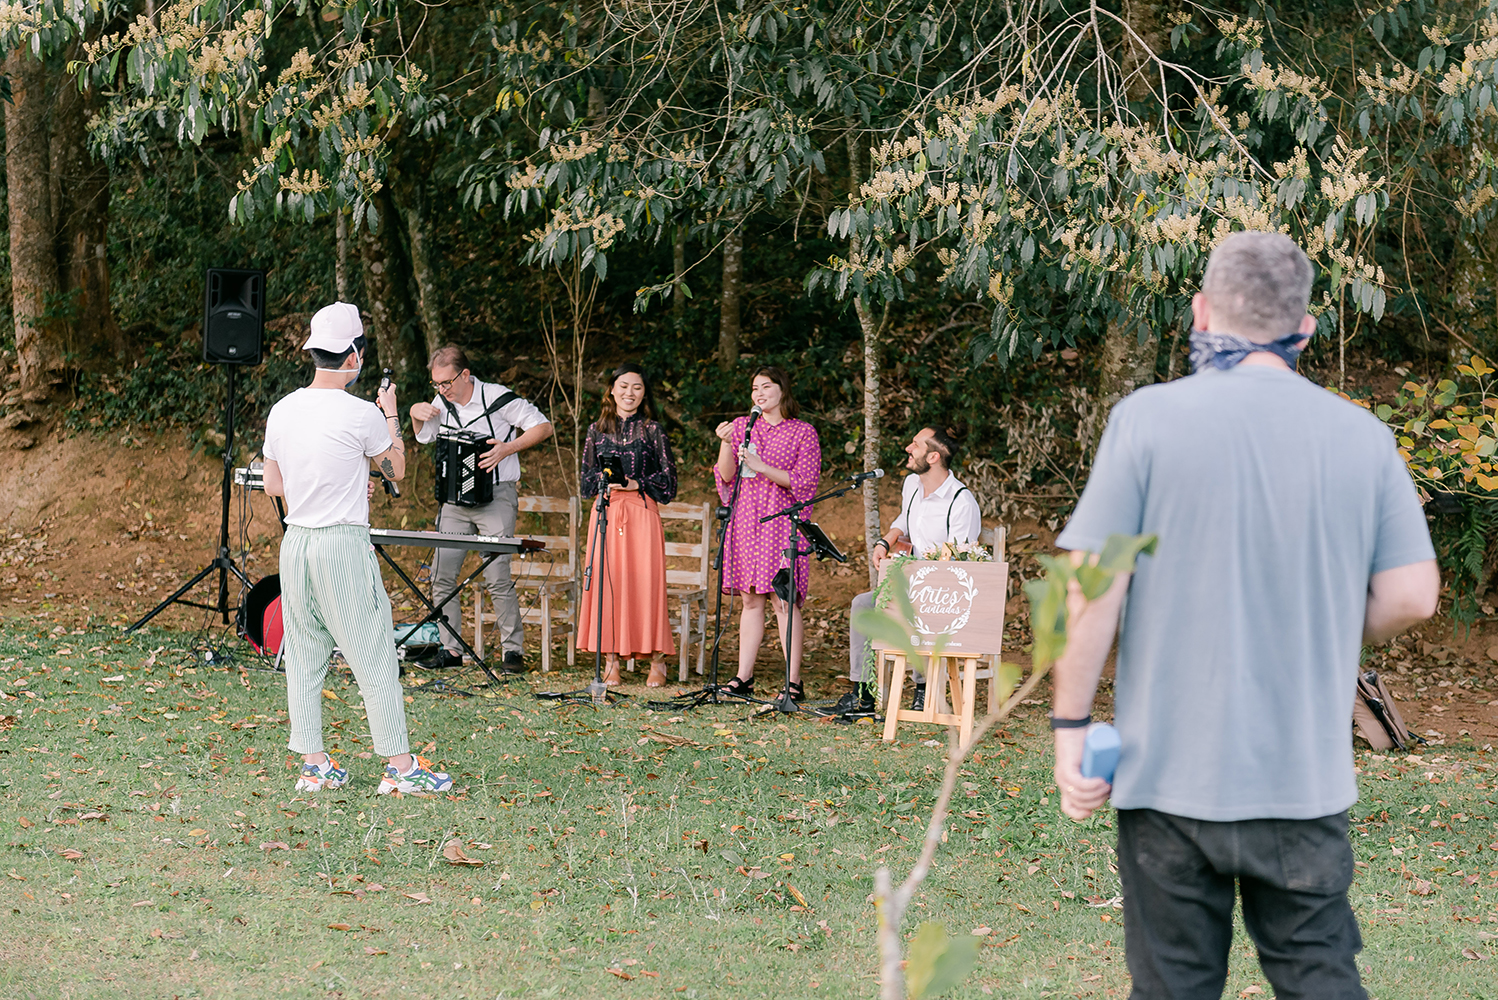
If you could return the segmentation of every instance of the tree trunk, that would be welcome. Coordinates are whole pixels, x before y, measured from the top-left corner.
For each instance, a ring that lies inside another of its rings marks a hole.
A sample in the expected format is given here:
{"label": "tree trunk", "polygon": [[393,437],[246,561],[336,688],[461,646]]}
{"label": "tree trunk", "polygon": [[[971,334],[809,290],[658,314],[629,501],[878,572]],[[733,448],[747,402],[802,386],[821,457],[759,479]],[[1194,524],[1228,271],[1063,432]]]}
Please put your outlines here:
{"label": "tree trunk", "polygon": [[48,314],[49,299],[55,299],[60,287],[51,203],[46,67],[32,56],[27,45],[10,52],[4,67],[11,85],[11,102],[5,105],[6,151],[14,329],[23,396],[35,402],[45,398],[51,375],[62,363],[58,325]]}
{"label": "tree trunk", "polygon": [[[1136,323],[1125,312],[1123,316],[1112,320],[1108,323],[1099,366],[1099,397],[1098,418],[1103,421],[1117,402],[1139,387],[1151,384],[1155,381],[1155,368],[1160,343],[1158,333],[1151,331],[1143,345],[1139,342]],[[1126,289],[1115,288],[1115,295],[1120,303],[1127,303]]]}
{"label": "tree trunk", "polygon": [[448,340],[441,314],[438,284],[431,262],[429,200],[421,179],[414,176],[403,192],[407,195],[404,211],[410,249],[411,265],[417,297],[417,306],[424,334],[426,354],[428,358]]}
{"label": "tree trunk", "polygon": [[[876,321],[870,304],[861,296],[855,296],[854,303],[863,341],[864,383],[863,411],[864,425],[863,472],[871,471],[879,467],[882,438],[881,423],[881,367],[879,349],[879,337],[888,312],[887,302],[882,317]],[[868,568],[871,589],[878,587],[878,573],[873,564],[872,554],[875,543],[882,534],[879,501],[879,481],[871,478],[862,485],[866,552],[870,556]],[[858,136],[850,133],[847,142],[849,166],[849,194],[855,199],[859,196],[862,179],[862,159]],[[857,257],[861,250],[861,239],[853,237],[850,256]]]}
{"label": "tree trunk", "polygon": [[726,235],[723,245],[720,339],[718,357],[720,368],[725,372],[731,371],[737,364],[739,358],[741,325],[740,300],[742,277],[743,231],[741,225],[737,225]]}
{"label": "tree trunk", "polygon": [[393,371],[398,379],[419,370],[407,334],[411,324],[412,314],[404,284],[399,278],[401,272],[399,246],[393,231],[401,222],[388,195],[382,190],[372,201],[379,215],[379,231],[373,231],[366,225],[358,235],[367,302],[363,305],[372,317],[375,342],[380,365]]}
{"label": "tree trunk", "polygon": [[686,296],[684,278],[686,268],[685,257],[687,238],[687,225],[679,225],[676,229],[673,242],[673,286],[672,313],[673,331],[679,336],[684,329],[685,321]]}
{"label": "tree trunk", "polygon": [[351,302],[351,296],[349,266],[349,233],[348,229],[349,213],[347,209],[340,207],[337,211],[335,227],[336,250],[335,267],[335,282],[337,299],[341,302]]}
{"label": "tree trunk", "polygon": [[[72,77],[64,76],[58,84],[50,146],[52,190],[50,200],[54,223],[59,276],[63,290],[71,295],[68,310],[72,353],[84,361],[121,356],[125,349],[123,334],[113,316],[110,300],[110,273],[106,253],[110,191],[108,166],[90,156],[87,146],[87,121],[102,103],[95,87],[81,93]],[[76,41],[68,54],[71,59],[81,47]]]}

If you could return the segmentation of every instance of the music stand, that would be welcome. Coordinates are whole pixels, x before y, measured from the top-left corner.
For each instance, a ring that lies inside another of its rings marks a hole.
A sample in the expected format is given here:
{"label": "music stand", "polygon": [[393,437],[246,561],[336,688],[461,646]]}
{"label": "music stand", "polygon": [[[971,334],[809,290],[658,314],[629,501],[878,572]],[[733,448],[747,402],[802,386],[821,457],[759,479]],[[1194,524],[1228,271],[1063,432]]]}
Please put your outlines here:
{"label": "music stand", "polygon": [[605,585],[607,522],[611,486],[617,470],[613,466],[604,465],[600,469],[604,477],[594,505],[597,513],[592,549],[593,557],[585,573],[584,592],[596,584],[595,657],[595,676],[592,682],[580,689],[558,692],[536,692],[537,699],[578,704],[590,704],[596,707],[608,706],[629,696],[623,692],[611,691],[602,679],[603,594]]}
{"label": "music stand", "polygon": [[[789,566],[779,569],[772,579],[772,588],[777,596],[786,603],[787,613],[786,629],[783,644],[785,659],[785,672],[782,690],[770,704],[779,711],[786,714],[804,711],[795,701],[790,690],[795,621],[796,616],[794,574],[796,560],[803,556],[815,554],[819,560],[830,558],[845,564],[847,558],[816,524],[802,519],[800,513],[815,504],[825,500],[838,498],[855,488],[856,484],[831,490],[820,496],[789,506],[778,512],[759,518],[761,524],[783,517],[789,518],[790,528],[787,547],[784,551]],[[799,548],[801,536],[811,543],[811,547],[806,549]]]}

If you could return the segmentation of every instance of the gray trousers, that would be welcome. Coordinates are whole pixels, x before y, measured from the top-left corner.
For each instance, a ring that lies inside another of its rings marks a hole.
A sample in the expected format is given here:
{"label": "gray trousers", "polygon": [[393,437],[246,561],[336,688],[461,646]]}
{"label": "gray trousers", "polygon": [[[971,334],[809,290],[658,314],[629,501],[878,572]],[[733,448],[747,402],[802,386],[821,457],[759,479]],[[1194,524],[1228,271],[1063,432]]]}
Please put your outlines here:
{"label": "gray trousers", "polygon": [[[873,655],[868,637],[858,631],[852,619],[858,612],[875,609],[874,592],[866,592],[857,595],[853,600],[850,611],[849,641],[850,649],[850,668],[849,677],[855,684],[875,680],[869,673]],[[911,673],[914,683],[925,683],[924,673],[911,664]]]}
{"label": "gray trousers", "polygon": [[[481,507],[465,507],[444,503],[439,512],[437,531],[450,534],[476,534],[510,537],[514,535],[518,509],[518,491],[516,482],[495,482],[493,502]],[[504,653],[523,653],[523,631],[519,602],[510,571],[510,555],[501,555],[488,565],[483,576],[493,600]],[[469,550],[438,548],[435,553],[432,570],[433,602],[452,593]],[[457,597],[452,597],[442,605],[442,613],[461,630],[463,622],[461,602]],[[451,651],[457,652],[462,648],[445,624],[441,630],[443,644]]]}

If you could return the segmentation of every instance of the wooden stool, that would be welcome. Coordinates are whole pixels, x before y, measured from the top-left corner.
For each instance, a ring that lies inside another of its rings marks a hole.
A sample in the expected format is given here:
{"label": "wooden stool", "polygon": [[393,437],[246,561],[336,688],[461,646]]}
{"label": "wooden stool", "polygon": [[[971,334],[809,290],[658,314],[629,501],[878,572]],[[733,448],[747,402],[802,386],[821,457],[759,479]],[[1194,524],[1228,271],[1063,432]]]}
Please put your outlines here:
{"label": "wooden stool", "polygon": [[[920,711],[900,709],[905,675],[908,666],[905,651],[886,649],[879,651],[881,674],[886,661],[891,669],[885,711],[884,741],[894,741],[898,722],[919,722],[959,727],[959,741],[966,742],[972,734],[980,656],[942,656],[936,659],[927,654],[917,654],[927,661],[927,691],[925,705]],[[953,711],[941,711],[949,702]],[[990,694],[991,708],[994,692],[991,685]]]}

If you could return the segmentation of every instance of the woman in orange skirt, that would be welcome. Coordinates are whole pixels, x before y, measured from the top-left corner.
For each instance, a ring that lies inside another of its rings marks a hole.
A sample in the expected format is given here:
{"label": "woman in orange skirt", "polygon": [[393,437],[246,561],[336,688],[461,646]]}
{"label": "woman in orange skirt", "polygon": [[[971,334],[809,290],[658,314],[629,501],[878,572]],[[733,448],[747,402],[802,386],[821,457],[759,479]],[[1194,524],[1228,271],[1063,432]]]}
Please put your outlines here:
{"label": "woman in orange skirt", "polygon": [[[616,370],[599,419],[588,428],[580,473],[581,492],[585,499],[609,489],[609,511],[602,572],[589,572],[590,588],[602,587],[602,649],[606,657],[605,684],[620,685],[620,657],[651,660],[647,686],[658,687],[666,683],[665,657],[676,653],[667,607],[664,533],[657,505],[673,500],[677,489],[676,466],[667,439],[653,415],[648,383],[639,367],[627,363]],[[595,653],[598,648],[598,590],[581,592],[576,648]],[[597,509],[596,504],[589,525],[586,569],[597,567]],[[609,467],[619,476],[608,482]]]}

